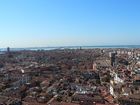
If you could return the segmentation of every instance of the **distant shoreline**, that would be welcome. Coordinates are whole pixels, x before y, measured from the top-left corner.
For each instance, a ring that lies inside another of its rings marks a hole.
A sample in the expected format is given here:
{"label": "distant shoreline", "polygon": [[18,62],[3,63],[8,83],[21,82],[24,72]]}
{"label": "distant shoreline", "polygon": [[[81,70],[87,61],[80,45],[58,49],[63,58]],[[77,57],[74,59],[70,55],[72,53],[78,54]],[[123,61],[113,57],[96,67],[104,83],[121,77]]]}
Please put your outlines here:
{"label": "distant shoreline", "polygon": [[[100,49],[109,48],[129,48],[127,49],[132,48],[140,48],[140,45],[106,45],[104,46],[64,46],[50,47],[33,47],[19,48],[11,48],[12,51],[16,51],[29,50],[37,51],[38,50],[49,50],[64,49],[81,49],[79,48],[85,49],[89,49],[102,48]],[[6,48],[0,48],[0,51],[5,51],[8,49]]]}

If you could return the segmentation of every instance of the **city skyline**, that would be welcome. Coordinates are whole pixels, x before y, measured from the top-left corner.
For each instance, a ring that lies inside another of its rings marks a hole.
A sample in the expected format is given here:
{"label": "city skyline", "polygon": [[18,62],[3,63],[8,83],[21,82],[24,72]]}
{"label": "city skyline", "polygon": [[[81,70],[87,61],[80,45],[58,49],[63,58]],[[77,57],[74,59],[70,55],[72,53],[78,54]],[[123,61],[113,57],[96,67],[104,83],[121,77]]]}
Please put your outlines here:
{"label": "city skyline", "polygon": [[29,0],[11,0],[13,1],[7,0],[1,0],[0,3],[0,48],[7,47],[7,46],[14,47],[37,47],[60,46],[87,46],[110,45],[140,45],[139,38],[140,40],[140,13],[139,15],[140,7],[139,8],[140,1],[138,0],[80,0]]}

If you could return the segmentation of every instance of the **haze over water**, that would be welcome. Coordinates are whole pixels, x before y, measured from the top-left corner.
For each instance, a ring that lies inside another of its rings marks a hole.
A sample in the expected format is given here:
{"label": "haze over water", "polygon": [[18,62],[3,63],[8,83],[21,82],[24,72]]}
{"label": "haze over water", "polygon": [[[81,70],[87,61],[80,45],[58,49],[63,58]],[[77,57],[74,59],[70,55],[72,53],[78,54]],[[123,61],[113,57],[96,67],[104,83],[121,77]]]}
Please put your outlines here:
{"label": "haze over water", "polygon": [[[132,48],[130,49],[136,48],[140,48],[140,45],[111,45],[113,46],[109,45],[111,46],[66,46],[52,47],[35,47],[21,48],[11,48],[12,51],[16,51],[29,50],[35,51],[40,50],[49,50],[64,49],[81,49],[79,48],[85,49],[89,49],[102,48],[100,49],[109,48],[129,48],[127,49]],[[7,48],[0,48],[0,52],[2,51],[3,53],[3,51],[7,51]],[[0,55],[1,54],[2,54],[1,52]]]}

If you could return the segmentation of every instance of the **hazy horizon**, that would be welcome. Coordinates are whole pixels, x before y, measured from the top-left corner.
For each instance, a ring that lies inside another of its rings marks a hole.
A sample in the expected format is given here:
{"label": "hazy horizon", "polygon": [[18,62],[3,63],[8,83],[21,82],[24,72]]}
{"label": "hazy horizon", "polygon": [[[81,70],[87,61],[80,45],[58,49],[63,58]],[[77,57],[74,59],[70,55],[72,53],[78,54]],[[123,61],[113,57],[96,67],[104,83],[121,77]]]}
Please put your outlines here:
{"label": "hazy horizon", "polygon": [[43,49],[41,50],[46,49],[57,49],[61,48],[59,49],[64,48],[64,49],[67,48],[65,49],[69,48],[67,49],[71,48],[73,49],[77,48],[75,49],[79,48],[77,49],[81,48],[86,49],[84,48],[88,49],[89,47],[89,49],[100,48],[140,48],[140,45],[88,45],[90,46],[86,45],[88,46],[46,46],[40,47],[42,46],[38,47],[32,47],[34,46],[30,47],[10,47],[10,46],[3,48],[5,47],[0,47],[0,51],[7,51],[7,48],[9,48],[13,50],[14,48],[14,50],[18,50],[22,49],[20,50],[26,49],[24,50],[33,49],[39,49],[37,50]]}
{"label": "hazy horizon", "polygon": [[140,45],[140,15],[139,11],[140,11],[140,0],[1,0],[0,3],[0,48],[11,47],[15,48],[34,47],[38,47],[61,46],[98,46],[119,45]]}

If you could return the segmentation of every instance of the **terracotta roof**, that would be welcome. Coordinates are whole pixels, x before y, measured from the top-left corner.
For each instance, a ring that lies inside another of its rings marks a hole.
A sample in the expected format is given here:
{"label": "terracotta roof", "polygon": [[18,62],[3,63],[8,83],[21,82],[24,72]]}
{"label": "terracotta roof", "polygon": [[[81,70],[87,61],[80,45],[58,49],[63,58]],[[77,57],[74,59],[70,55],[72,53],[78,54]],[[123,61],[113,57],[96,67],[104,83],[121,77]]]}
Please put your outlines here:
{"label": "terracotta roof", "polygon": [[60,102],[53,102],[49,105],[80,105],[78,104],[72,103]]}

